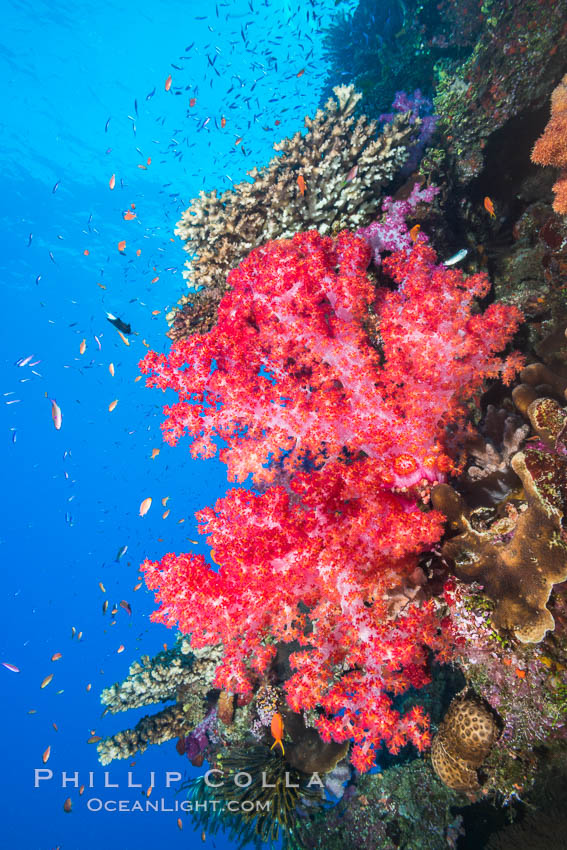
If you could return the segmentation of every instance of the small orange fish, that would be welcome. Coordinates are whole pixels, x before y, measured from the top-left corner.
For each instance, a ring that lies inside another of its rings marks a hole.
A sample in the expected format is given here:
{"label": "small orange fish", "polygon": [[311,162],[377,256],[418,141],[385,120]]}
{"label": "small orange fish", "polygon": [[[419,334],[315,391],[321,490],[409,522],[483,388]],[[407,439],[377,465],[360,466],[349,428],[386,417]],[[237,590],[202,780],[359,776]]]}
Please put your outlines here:
{"label": "small orange fish", "polygon": [[139,256],[140,256],[142,252],[141,253],[141,249],[137,249],[136,251],[136,255]]}
{"label": "small orange fish", "polygon": [[125,600],[120,601],[120,605],[123,609],[127,611],[128,615],[130,615],[131,617],[132,612],[130,604]]}
{"label": "small orange fish", "polygon": [[124,344],[128,346],[131,344],[130,343],[126,336],[119,330],[118,329],[118,334],[124,343]]}
{"label": "small orange fish", "polygon": [[518,677],[518,678],[523,679],[526,677],[526,671],[519,668],[516,668],[515,672]]}
{"label": "small orange fish", "polygon": [[88,683],[86,686],[86,691],[89,693],[92,687],[91,683]]}
{"label": "small orange fish", "polygon": [[83,253],[86,256],[88,256],[90,252],[89,251],[88,249],[85,249]]}
{"label": "small orange fish", "polygon": [[135,591],[139,590],[142,585],[142,582],[140,582],[134,586],[133,591]]}
{"label": "small orange fish", "polygon": [[484,199],[484,207],[488,213],[489,213],[492,218],[495,218],[495,214],[493,202],[490,197],[486,196]]}
{"label": "small orange fish", "polygon": [[177,825],[180,831],[181,830],[183,829],[183,826],[181,818],[178,818],[177,821]]}
{"label": "small orange fish", "polygon": [[51,749],[49,745],[44,752],[42,756],[42,760],[45,765],[49,759],[50,755],[50,751]]}
{"label": "small orange fish", "polygon": [[67,798],[64,802],[63,807],[64,812],[69,814],[72,810],[72,803],[71,798]]}
{"label": "small orange fish", "polygon": [[119,654],[123,652],[125,648],[124,645],[121,644],[118,648],[117,651],[118,655]]}
{"label": "small orange fish", "polygon": [[104,593],[106,593],[106,591],[105,587],[102,582],[99,581],[99,586],[100,590]]}
{"label": "small orange fish", "polygon": [[79,350],[81,355],[83,355],[85,353],[86,349],[86,341],[87,340],[83,339],[80,344],[80,346]]}
{"label": "small orange fish", "polygon": [[102,610],[103,615],[105,614],[108,608],[108,600],[103,601]]}
{"label": "small orange fish", "polygon": [[220,123],[222,129],[223,128],[226,126],[226,120],[225,116],[223,116],[222,115]]}
{"label": "small orange fish", "polygon": [[109,365],[109,372],[112,377],[114,377],[115,373],[114,363],[113,365],[112,361]]}
{"label": "small orange fish", "polygon": [[152,312],[152,316],[155,316],[160,314],[161,312],[161,310],[155,310],[153,311]]}
{"label": "small orange fish", "polygon": [[151,459],[155,459],[159,454],[160,453],[160,449],[158,448],[154,448],[152,451],[151,455]]}
{"label": "small orange fish", "polygon": [[416,242],[419,233],[421,229],[421,225],[420,224],[416,224],[410,229],[409,233],[410,237],[413,242]]}
{"label": "small orange fish", "polygon": [[109,181],[109,187],[112,191],[115,187],[116,181],[115,174],[112,174],[112,175]]}
{"label": "small orange fish", "polygon": [[283,755],[286,755],[282,741],[284,730],[283,719],[280,713],[276,712],[272,717],[271,722],[271,733],[275,740],[270,749],[274,749],[279,743]]}
{"label": "small orange fish", "polygon": [[304,195],[306,186],[305,181],[302,175],[300,174],[297,178],[297,182],[299,189],[300,193],[302,196]]}
{"label": "small orange fish", "polygon": [[148,157],[147,160],[147,164],[148,166],[151,165],[151,161],[152,163],[151,157]]}
{"label": "small orange fish", "polygon": [[143,164],[138,164],[137,167],[142,170],[147,170],[147,166]]}
{"label": "small orange fish", "polygon": [[136,214],[130,211],[131,210],[126,210],[123,214],[123,219],[127,221],[133,220],[136,218]]}
{"label": "small orange fish", "polygon": [[126,245],[126,241],[124,240],[122,240],[118,242],[117,247],[119,252],[123,253],[125,251]]}
{"label": "small orange fish", "polygon": [[140,517],[145,516],[148,512],[150,508],[152,503],[152,497],[148,497],[142,501],[140,505],[139,512]]}
{"label": "small orange fish", "polygon": [[170,497],[168,495],[167,497],[163,497],[161,501],[162,505],[163,506],[165,507]]}
{"label": "small orange fish", "polygon": [[242,141],[242,137],[238,137],[235,141],[235,146],[238,146]]}
{"label": "small orange fish", "polygon": [[52,725],[55,731],[58,731],[58,727],[56,723],[53,722]]}
{"label": "small orange fish", "polygon": [[79,789],[79,795],[82,795],[84,793],[85,787],[84,785],[81,785]]}
{"label": "small orange fish", "polygon": [[53,674],[50,674],[44,678],[40,686],[41,689],[45,688],[52,680],[53,678]]}
{"label": "small orange fish", "polygon": [[194,107],[196,104],[196,98],[191,98],[189,102],[189,106],[192,107]]}
{"label": "small orange fish", "polygon": [[112,412],[116,407],[118,403],[118,399],[115,399],[110,403],[108,408],[109,412]]}
{"label": "small orange fish", "polygon": [[159,279],[159,276],[155,276],[151,281],[152,284],[156,283]]}
{"label": "small orange fish", "polygon": [[347,175],[346,180],[347,183],[351,182],[356,178],[358,170],[358,165],[356,165],[352,167]]}
{"label": "small orange fish", "polygon": [[62,655],[61,653],[57,652],[51,656],[51,661],[54,662],[61,659]]}
{"label": "small orange fish", "polygon": [[138,375],[134,380],[134,382],[137,382],[141,380],[142,376],[140,375]]}
{"label": "small orange fish", "polygon": [[170,90],[171,89],[172,81],[172,75],[169,75],[166,80],[165,83],[165,90],[166,92]]}
{"label": "small orange fish", "polygon": [[147,790],[146,792],[146,796],[148,799],[151,795],[153,790],[153,786],[150,785]]}
{"label": "small orange fish", "polygon": [[305,72],[305,70],[304,68],[300,70],[296,75],[297,78],[301,77]]}
{"label": "small orange fish", "polygon": [[162,518],[162,519],[166,519],[169,515],[170,513],[170,509],[168,509],[163,513]]}

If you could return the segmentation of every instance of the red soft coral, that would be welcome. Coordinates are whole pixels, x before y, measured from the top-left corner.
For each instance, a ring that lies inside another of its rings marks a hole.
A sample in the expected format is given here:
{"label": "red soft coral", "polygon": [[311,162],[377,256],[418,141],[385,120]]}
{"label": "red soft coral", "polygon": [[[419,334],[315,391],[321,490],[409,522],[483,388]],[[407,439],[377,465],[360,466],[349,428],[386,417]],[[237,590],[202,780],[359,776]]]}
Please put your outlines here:
{"label": "red soft coral", "polygon": [[227,442],[221,453],[231,477],[241,481],[251,472],[257,482],[282,481],[262,494],[236,489],[197,516],[221,566],[215,573],[200,556],[166,555],[160,563],[144,563],[148,586],[156,591],[159,608],[152,618],[191,634],[194,647],[222,642],[226,655],[217,672],[216,686],[246,694],[273,659],[275,643],[296,641],[301,648],[290,655],[292,674],[285,684],[288,702],[293,710],[318,708],[320,735],[354,742],[353,761],[361,770],[369,768],[382,741],[395,753],[408,740],[421,749],[429,744],[427,718],[414,710],[402,716],[393,706],[392,697],[428,683],[428,651],[447,657],[452,643],[450,623],[441,628],[434,602],[393,601],[390,592],[404,586],[416,569],[418,554],[432,546],[442,534],[443,517],[419,503],[420,486],[443,478],[452,463],[443,452],[446,429],[463,421],[466,402],[487,377],[513,373],[519,359],[504,363],[495,353],[506,345],[521,318],[516,308],[497,305],[473,316],[473,300],[487,292],[488,280],[481,274],[466,279],[460,272],[437,265],[432,248],[418,243],[409,251],[392,255],[383,265],[399,287],[377,289],[365,273],[369,253],[364,241],[346,232],[334,239],[311,232],[258,248],[230,276],[232,289],[221,302],[218,325],[206,336],[195,335],[174,346],[168,357],[149,352],[142,365],[150,384],[177,390],[180,401],[167,410],[166,437],[173,443],[187,430],[194,455],[211,456],[218,436]]}

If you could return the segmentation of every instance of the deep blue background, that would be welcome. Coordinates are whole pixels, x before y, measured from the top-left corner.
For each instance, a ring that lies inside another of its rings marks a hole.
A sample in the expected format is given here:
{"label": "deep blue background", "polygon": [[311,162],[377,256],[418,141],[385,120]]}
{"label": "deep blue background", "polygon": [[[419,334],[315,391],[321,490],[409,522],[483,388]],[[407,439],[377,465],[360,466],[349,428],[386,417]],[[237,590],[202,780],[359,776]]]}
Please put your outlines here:
{"label": "deep blue background", "polygon": [[[161,394],[134,382],[145,339],[156,350],[167,350],[165,313],[183,291],[181,272],[185,256],[172,228],[191,198],[203,187],[224,189],[254,165],[268,162],[273,142],[302,128],[304,116],[317,107],[326,69],[321,57],[321,29],[336,13],[335,0],[298,4],[278,0],[207,3],[183,2],[12,2],[3,3],[0,31],[0,76],[5,94],[0,119],[2,190],[0,233],[2,300],[0,431],[3,503],[0,548],[3,602],[0,660],[19,666],[20,674],[0,666],[3,718],[1,847],[72,850],[204,846],[186,816],[180,833],[175,814],[92,814],[85,809],[88,795],[133,800],[141,793],[124,788],[128,768],[145,790],[152,770],[157,771],[154,795],[174,799],[162,786],[165,770],[194,771],[171,744],[148,750],[133,766],[117,762],[108,768],[120,791],[101,789],[105,774],[87,737],[132,726],[145,711],[101,719],[100,690],[126,675],[129,664],[143,653],[154,654],[175,635],[149,621],[154,599],[144,588],[134,592],[141,560],[188,549],[196,535],[193,511],[214,501],[226,488],[224,468],[215,462],[192,462],[185,442],[174,450],[161,443]],[[61,771],[78,772],[83,783],[94,770],[96,787],[81,798],[75,789],[61,789]],[[139,333],[127,348],[104,317],[106,309],[123,318]],[[42,768],[42,753],[50,744],[53,780],[34,791],[34,768]],[[104,599],[131,602],[132,618],[120,608],[114,627],[100,609]],[[49,399],[55,397],[63,413],[62,430],[54,430]],[[153,505],[145,519],[137,516],[141,500],[152,495]],[[171,516],[162,521],[161,497],[170,496]],[[33,353],[39,365],[19,367],[14,362]],[[137,219],[124,222],[122,213],[135,203]],[[119,564],[113,559],[123,543],[130,548]],[[63,800],[73,797],[73,813],[63,813]],[[39,685],[50,672],[55,678],[44,690]],[[122,238],[128,242],[123,256],[115,247]],[[168,94],[163,87],[170,72],[174,82]],[[71,637],[72,626],[84,633],[81,641]],[[116,173],[116,189],[110,192],[108,180]],[[156,460],[149,459],[154,446],[162,449]],[[120,401],[112,414],[107,409],[113,398]]]}

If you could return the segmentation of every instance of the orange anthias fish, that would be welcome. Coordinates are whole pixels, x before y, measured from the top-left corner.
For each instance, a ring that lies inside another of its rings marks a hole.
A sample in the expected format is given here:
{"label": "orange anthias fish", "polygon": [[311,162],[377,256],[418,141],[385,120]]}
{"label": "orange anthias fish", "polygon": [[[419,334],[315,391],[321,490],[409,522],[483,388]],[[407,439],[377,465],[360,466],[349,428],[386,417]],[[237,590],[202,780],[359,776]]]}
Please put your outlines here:
{"label": "orange anthias fish", "polygon": [[119,252],[123,253],[125,251],[126,245],[126,241],[124,240],[122,240],[118,242],[117,247]]}
{"label": "orange anthias fish", "polygon": [[132,220],[136,218],[136,214],[128,210],[123,213],[123,219],[128,221]]}
{"label": "orange anthias fish", "polygon": [[223,128],[226,126],[226,120],[225,116],[223,116],[222,115],[220,123],[222,129]]}
{"label": "orange anthias fish", "polygon": [[303,175],[300,174],[297,179],[297,183],[299,188],[300,194],[303,196],[305,192],[306,185],[305,182]]}
{"label": "orange anthias fish", "polygon": [[414,242],[416,241],[421,228],[420,224],[416,224],[410,229],[409,234],[412,241]]}
{"label": "orange anthias fish", "polygon": [[112,174],[109,180],[109,186],[110,190],[113,190],[115,188],[116,178],[115,179],[115,174]]}
{"label": "orange anthias fish", "polygon": [[284,730],[283,719],[280,713],[276,712],[272,717],[271,724],[271,733],[275,740],[270,749],[274,749],[279,744],[283,755],[286,755],[282,741]]}
{"label": "orange anthias fish", "polygon": [[171,89],[172,81],[172,77],[173,76],[169,75],[166,80],[165,83],[165,91],[169,91]]}
{"label": "orange anthias fish", "polygon": [[493,202],[490,197],[486,196],[484,199],[484,207],[491,217],[495,218],[495,214]]}

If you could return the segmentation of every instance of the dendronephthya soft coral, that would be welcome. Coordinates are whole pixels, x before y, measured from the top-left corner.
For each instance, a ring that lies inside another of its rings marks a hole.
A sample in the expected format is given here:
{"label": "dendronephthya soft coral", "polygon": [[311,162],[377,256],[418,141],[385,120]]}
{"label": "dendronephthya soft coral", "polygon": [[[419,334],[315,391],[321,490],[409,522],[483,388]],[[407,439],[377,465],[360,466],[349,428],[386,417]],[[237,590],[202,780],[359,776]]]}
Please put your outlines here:
{"label": "dendronephthya soft coral", "polygon": [[144,563],[148,586],[156,591],[159,608],[153,618],[191,634],[194,647],[223,641],[225,656],[217,671],[216,686],[240,693],[252,690],[254,677],[267,671],[279,642],[299,641],[301,649],[291,653],[292,676],[284,684],[291,709],[318,709],[318,729],[325,739],[354,740],[353,762],[361,771],[369,768],[382,741],[395,753],[408,739],[421,749],[429,743],[427,718],[418,707],[403,715],[393,708],[392,696],[428,683],[428,647],[446,659],[452,638],[433,601],[393,606],[388,594],[415,573],[418,555],[442,536],[443,514],[424,508],[421,498],[432,482],[443,481],[453,465],[444,445],[447,430],[465,420],[465,404],[488,376],[510,378],[518,364],[514,356],[503,362],[496,354],[508,343],[521,318],[516,308],[497,305],[473,314],[475,299],[488,291],[488,279],[440,266],[425,239],[389,257],[382,266],[398,287],[376,287],[366,273],[371,248],[359,237],[344,231],[335,239],[311,231],[255,249],[230,276],[231,288],[220,305],[218,324],[206,335],[196,335],[175,345],[168,357],[150,352],[141,364],[150,385],[175,389],[180,402],[166,409],[165,436],[173,444],[187,431],[192,440],[193,456],[213,456],[218,436],[226,443],[221,452],[232,480],[242,481],[251,473],[264,492],[235,489],[197,516],[221,567],[212,571],[201,556],[168,554],[158,563]]}

